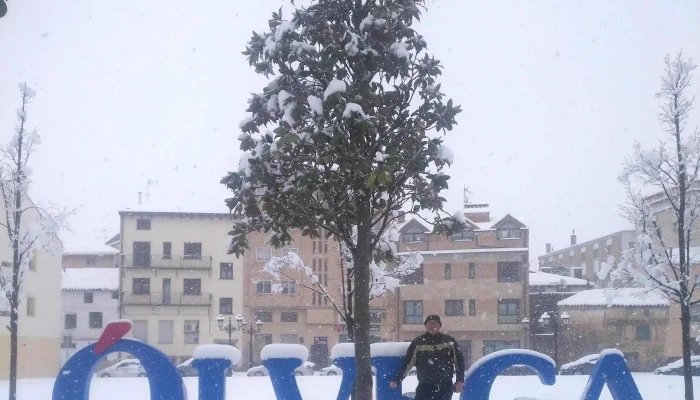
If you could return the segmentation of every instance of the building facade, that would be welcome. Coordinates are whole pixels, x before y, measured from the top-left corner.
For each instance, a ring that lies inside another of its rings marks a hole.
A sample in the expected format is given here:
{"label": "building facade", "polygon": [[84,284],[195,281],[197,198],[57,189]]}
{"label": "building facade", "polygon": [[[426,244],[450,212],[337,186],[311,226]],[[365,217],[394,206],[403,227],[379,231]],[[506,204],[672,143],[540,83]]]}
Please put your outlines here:
{"label": "building facade", "polygon": [[[48,253],[40,249],[35,252],[25,277],[22,293],[22,299],[19,309],[18,336],[18,375],[20,379],[26,378],[55,377],[60,367],[59,353],[60,349],[61,319],[61,254]],[[10,324],[8,305],[0,298],[0,356],[0,381],[9,377],[10,331],[4,328]],[[0,229],[0,268],[12,268],[12,251],[6,229]],[[28,223],[38,218],[31,208],[24,213],[22,223]],[[62,246],[58,238],[54,236],[49,243],[42,244],[59,250]],[[26,198],[27,203],[32,201]]]}
{"label": "building facade", "polygon": [[103,245],[88,250],[76,251],[65,251],[62,256],[62,266],[64,269],[69,268],[117,268],[119,259],[119,249],[108,245]]}
{"label": "building facade", "polygon": [[233,332],[231,337],[219,328],[216,320],[219,313],[227,318],[243,312],[242,260],[226,253],[227,234],[233,225],[234,217],[226,213],[204,213],[139,211],[120,211],[121,227],[119,244],[121,248],[120,267],[120,316],[133,321],[133,337],[155,346],[177,363],[190,358],[197,345],[216,343],[237,345],[241,338],[240,332]]}
{"label": "building facade", "polygon": [[622,252],[635,245],[637,236],[636,232],[627,230],[614,233],[582,243],[577,243],[576,233],[572,233],[569,247],[555,251],[551,251],[551,245],[547,244],[546,253],[538,258],[540,271],[573,277],[587,280],[597,284],[600,280],[596,274],[600,270],[601,264],[607,260],[609,256],[613,256],[615,260],[620,260]]}
{"label": "building facade", "polygon": [[464,212],[469,227],[465,231],[450,237],[431,234],[431,229],[415,219],[405,222],[400,229],[399,252],[419,252],[424,260],[421,268],[403,279],[404,284],[398,291],[395,306],[398,311],[398,341],[409,341],[424,332],[424,320],[427,315],[438,314],[442,316],[443,330],[456,338],[464,354],[466,363],[470,363],[486,354],[507,348],[525,348],[527,339],[522,328],[522,321],[528,314],[528,277],[529,231],[523,223],[510,215],[495,217],[491,215],[487,205],[470,205]]}
{"label": "building facade", "polygon": [[[84,347],[97,341],[109,321],[119,319],[119,268],[102,268],[98,267],[84,268],[65,268],[62,274],[61,314],[62,318],[61,363],[62,366],[71,356]],[[111,354],[106,357],[108,362],[119,358],[119,354]]]}
{"label": "building facade", "polygon": [[605,289],[594,289],[580,292],[558,303],[561,314],[565,312],[569,315],[569,326],[561,331],[564,352],[562,361],[573,361],[583,356],[614,348],[622,351],[629,366],[632,371],[651,371],[666,363],[666,347],[669,316],[669,302],[661,293],[650,292],[646,289],[624,288],[615,290],[615,294],[607,293]]}
{"label": "building facade", "polygon": [[[336,307],[343,309],[342,272],[340,246],[332,237],[312,239],[302,236],[300,230],[292,230],[293,243],[282,249],[274,249],[265,243],[266,234],[250,233],[250,250],[245,253],[244,302],[245,318],[249,320],[260,320],[263,324],[261,333],[245,338],[246,345],[241,348],[244,354],[244,359],[248,361],[249,343],[252,338],[253,364],[259,363],[260,349],[267,343],[290,343],[301,344],[310,349],[309,360],[319,367],[329,365],[330,350],[335,344],[347,341],[347,329]],[[372,329],[372,340],[376,342],[394,340],[396,336],[394,301],[390,292],[371,301]],[[328,296],[318,293],[319,288],[307,274],[287,268],[280,280],[262,270],[272,257],[280,257],[289,252],[296,253],[304,264],[328,291]]]}

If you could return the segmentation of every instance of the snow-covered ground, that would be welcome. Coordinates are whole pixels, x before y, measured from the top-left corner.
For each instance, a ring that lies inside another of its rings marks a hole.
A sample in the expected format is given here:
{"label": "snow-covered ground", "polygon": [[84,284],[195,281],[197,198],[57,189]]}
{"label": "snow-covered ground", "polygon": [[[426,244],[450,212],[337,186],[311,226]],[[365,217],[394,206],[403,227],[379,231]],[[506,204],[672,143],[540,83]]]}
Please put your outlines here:
{"label": "snow-covered ground", "polygon": [[[556,385],[550,387],[541,385],[535,376],[518,377],[502,376],[495,381],[490,400],[534,399],[541,400],[566,400],[579,398],[587,381],[587,376],[558,376]],[[101,379],[97,378],[92,380],[90,398],[94,400],[148,400],[150,395],[146,378],[115,378]],[[636,373],[634,377],[644,400],[663,400],[683,398],[682,376],[656,376],[652,374]],[[276,400],[268,377],[248,377],[237,374],[227,380],[227,400],[244,400],[252,398],[259,400]],[[341,380],[339,376],[297,377],[303,400],[334,400]],[[54,379],[29,379],[19,381],[19,400],[50,400]],[[184,378],[190,400],[197,399],[197,378]],[[404,382],[404,392],[414,390],[417,382],[415,377],[408,377]],[[6,398],[8,390],[8,381],[0,381],[0,399]],[[695,389],[695,398],[700,398],[700,376],[694,379]],[[613,399],[605,388],[600,400],[608,400]],[[458,395],[454,395],[453,400],[458,400]]]}

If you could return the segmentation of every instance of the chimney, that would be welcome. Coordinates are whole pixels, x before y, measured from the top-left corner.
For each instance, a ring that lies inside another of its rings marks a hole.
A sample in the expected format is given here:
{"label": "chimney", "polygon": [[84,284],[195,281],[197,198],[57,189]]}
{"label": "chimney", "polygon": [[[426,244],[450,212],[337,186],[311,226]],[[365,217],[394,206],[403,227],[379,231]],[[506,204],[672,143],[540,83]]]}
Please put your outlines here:
{"label": "chimney", "polygon": [[575,232],[575,230],[572,230],[571,241],[571,246],[573,246],[577,244],[577,240]]}
{"label": "chimney", "polygon": [[546,246],[546,254],[548,254],[552,252],[552,247],[550,243],[547,243]]}
{"label": "chimney", "polygon": [[142,192],[138,192],[138,204],[141,205],[142,203]]}

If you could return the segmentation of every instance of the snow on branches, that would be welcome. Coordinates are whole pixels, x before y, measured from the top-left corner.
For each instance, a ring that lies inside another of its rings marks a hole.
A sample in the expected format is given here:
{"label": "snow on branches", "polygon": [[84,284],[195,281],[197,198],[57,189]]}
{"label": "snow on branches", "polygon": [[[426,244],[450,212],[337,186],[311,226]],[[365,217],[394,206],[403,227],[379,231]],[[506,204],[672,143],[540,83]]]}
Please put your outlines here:
{"label": "snow on branches", "polygon": [[36,93],[23,82],[19,87],[21,98],[21,108],[16,111],[17,121],[14,133],[7,146],[0,150],[0,192],[4,206],[0,221],[0,226],[4,228],[13,251],[13,268],[0,268],[0,309],[3,305],[16,308],[21,300],[20,295],[25,276],[31,262],[37,251],[59,254],[61,250],[60,243],[55,235],[66,227],[66,219],[69,213],[58,211],[51,207],[43,207],[32,202],[27,195],[32,182],[29,161],[35,150],[37,145],[41,143],[40,136],[37,131],[27,129],[27,108]]}
{"label": "snow on branches", "polygon": [[[640,233],[634,247],[624,252],[619,261],[611,260],[604,264],[598,274],[601,279],[610,278],[612,285],[619,286],[628,285],[660,290],[671,300],[686,305],[691,304],[696,284],[690,276],[691,265],[700,261],[689,240],[695,236],[697,219],[700,212],[700,137],[697,131],[687,132],[685,122],[688,118],[694,98],[687,93],[696,64],[679,54],[674,58],[666,57],[664,74],[661,78],[661,89],[657,95],[663,102],[660,108],[659,119],[667,135],[655,148],[646,151],[637,143],[631,156],[627,157],[620,181],[625,185],[628,199],[623,211]],[[657,192],[652,195],[643,194],[649,192]]]}

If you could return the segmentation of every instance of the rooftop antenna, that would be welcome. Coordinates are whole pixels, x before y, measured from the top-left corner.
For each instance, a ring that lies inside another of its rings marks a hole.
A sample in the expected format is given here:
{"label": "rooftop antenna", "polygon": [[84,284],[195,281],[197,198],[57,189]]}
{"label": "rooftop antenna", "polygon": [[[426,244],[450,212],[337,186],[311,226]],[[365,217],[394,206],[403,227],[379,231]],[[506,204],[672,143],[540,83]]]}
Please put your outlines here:
{"label": "rooftop antenna", "polygon": [[103,239],[103,243],[106,243],[107,241],[107,230],[105,229],[100,229],[98,230],[94,230],[97,232],[101,232],[101,235],[97,238],[102,239]]}
{"label": "rooftop antenna", "polygon": [[156,180],[148,179],[147,183],[146,196],[146,203],[148,203],[150,198],[150,187],[157,185],[159,182]]}
{"label": "rooftop antenna", "polygon": [[471,193],[468,187],[465,184],[463,191],[463,202],[464,208],[468,208],[469,202],[469,196]]}

